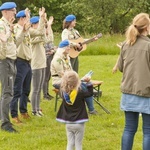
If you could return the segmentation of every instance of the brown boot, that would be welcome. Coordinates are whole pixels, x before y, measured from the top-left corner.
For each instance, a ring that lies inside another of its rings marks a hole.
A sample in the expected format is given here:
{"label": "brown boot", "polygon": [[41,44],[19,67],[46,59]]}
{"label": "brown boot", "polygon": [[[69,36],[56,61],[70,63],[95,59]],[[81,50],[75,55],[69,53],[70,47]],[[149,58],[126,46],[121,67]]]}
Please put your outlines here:
{"label": "brown boot", "polygon": [[21,113],[21,117],[24,119],[30,119],[31,118],[28,113]]}
{"label": "brown boot", "polygon": [[13,117],[15,118],[12,118],[12,122],[16,123],[17,124],[23,124],[21,120],[17,117]]}

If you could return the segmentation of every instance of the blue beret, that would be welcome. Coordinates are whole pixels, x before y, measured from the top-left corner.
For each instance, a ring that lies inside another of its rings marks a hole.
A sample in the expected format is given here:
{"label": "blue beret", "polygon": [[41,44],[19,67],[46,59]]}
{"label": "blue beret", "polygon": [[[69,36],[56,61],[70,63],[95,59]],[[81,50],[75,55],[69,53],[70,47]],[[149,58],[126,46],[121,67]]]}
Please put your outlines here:
{"label": "blue beret", "polygon": [[67,40],[65,40],[59,43],[59,48],[61,48],[65,47],[69,45],[69,41]]}
{"label": "blue beret", "polygon": [[76,19],[77,18],[73,15],[70,15],[66,16],[65,20],[66,22],[70,22]]}
{"label": "blue beret", "polygon": [[7,10],[12,9],[17,7],[16,4],[17,3],[11,2],[7,2],[3,3],[0,7],[0,11],[5,10]]}
{"label": "blue beret", "polygon": [[39,16],[35,16],[31,18],[30,21],[32,24],[35,24],[39,22]]}
{"label": "blue beret", "polygon": [[16,18],[26,17],[25,10],[23,10],[19,11],[16,15]]}

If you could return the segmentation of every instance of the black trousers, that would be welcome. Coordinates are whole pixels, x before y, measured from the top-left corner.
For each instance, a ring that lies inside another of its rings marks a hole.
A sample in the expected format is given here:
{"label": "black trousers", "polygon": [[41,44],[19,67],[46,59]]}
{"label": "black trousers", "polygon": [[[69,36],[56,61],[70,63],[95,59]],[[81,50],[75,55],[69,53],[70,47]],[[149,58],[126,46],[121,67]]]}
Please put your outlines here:
{"label": "black trousers", "polygon": [[49,94],[49,82],[51,77],[51,73],[50,69],[52,58],[53,60],[53,55],[51,55],[47,57],[47,67],[45,69],[45,77],[43,85],[43,95],[46,96],[47,94],[48,92]]}

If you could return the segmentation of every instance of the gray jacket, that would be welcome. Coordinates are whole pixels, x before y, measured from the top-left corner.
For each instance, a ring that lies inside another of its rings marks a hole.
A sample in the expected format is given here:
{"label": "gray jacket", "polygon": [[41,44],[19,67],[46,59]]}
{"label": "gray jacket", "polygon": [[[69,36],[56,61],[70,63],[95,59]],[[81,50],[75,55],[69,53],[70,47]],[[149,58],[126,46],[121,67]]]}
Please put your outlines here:
{"label": "gray jacket", "polygon": [[123,45],[121,49],[120,57],[118,63],[118,67],[121,72],[123,72],[123,76],[121,86],[121,91],[124,93],[137,95],[139,96],[150,97],[150,40],[149,38],[144,36],[141,36],[137,38],[137,40],[133,46],[130,46],[125,43]]}

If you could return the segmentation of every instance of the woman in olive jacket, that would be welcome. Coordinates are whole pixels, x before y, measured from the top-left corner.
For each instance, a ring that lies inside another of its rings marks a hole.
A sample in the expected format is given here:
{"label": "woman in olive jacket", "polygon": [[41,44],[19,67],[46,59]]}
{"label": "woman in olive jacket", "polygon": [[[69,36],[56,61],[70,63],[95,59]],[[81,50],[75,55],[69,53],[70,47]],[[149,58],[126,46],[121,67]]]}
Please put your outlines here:
{"label": "woman in olive jacket", "polygon": [[132,24],[128,27],[128,28],[126,32],[126,41],[123,43],[118,63],[118,67],[121,72],[123,72],[123,76],[121,85],[122,97],[121,104],[121,108],[125,113],[125,126],[122,138],[122,150],[132,150],[133,143],[134,139],[134,136],[136,132],[138,127],[139,113],[143,114],[142,115],[143,125],[142,124],[143,132],[143,150],[149,150],[150,148],[150,40],[147,36],[150,32],[150,22],[149,15],[145,13],[141,13],[134,17]]}

